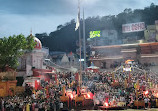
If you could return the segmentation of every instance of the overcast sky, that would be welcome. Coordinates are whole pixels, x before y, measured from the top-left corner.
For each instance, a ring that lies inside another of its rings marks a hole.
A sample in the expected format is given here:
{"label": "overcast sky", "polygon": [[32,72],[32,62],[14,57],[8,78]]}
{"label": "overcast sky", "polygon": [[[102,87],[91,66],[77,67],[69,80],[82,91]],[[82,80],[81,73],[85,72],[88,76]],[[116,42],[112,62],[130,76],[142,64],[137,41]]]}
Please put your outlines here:
{"label": "overcast sky", "polygon": [[[5,36],[7,37],[14,34],[23,34],[26,36],[30,34],[31,27],[32,29],[33,34],[45,32],[49,34],[50,32],[55,31],[57,26],[61,24],[64,24],[72,19],[76,19],[77,17],[77,1],[79,0],[0,0],[0,37],[4,37]],[[126,8],[137,9],[142,9],[147,6],[150,6],[151,2],[158,6],[158,0],[80,0],[82,1],[81,6],[83,6],[84,4],[85,10],[85,17],[93,16],[97,16],[97,15],[101,16],[106,15],[116,15],[121,12]]]}

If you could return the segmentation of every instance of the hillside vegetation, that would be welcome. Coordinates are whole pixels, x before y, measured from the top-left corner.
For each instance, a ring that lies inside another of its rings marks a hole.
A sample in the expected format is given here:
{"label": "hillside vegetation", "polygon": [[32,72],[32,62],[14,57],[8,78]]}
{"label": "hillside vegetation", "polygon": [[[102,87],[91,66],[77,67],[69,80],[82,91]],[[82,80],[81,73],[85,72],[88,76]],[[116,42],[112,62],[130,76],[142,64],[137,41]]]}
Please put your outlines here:
{"label": "hillside vegetation", "polygon": [[[127,37],[137,36],[141,37],[137,39],[143,39],[144,37],[144,32],[127,33],[125,34],[122,33],[122,24],[138,22],[145,22],[145,25],[151,25],[155,24],[155,20],[158,20],[158,6],[152,3],[149,7],[145,7],[144,9],[138,9],[132,10],[127,8],[122,12],[117,15],[110,15],[99,17],[101,16],[90,17],[86,18],[85,22],[86,28],[86,38],[89,38],[89,32],[92,31],[97,30],[101,30],[108,29],[108,30],[112,29],[117,31],[118,33],[118,37],[120,40]],[[63,25],[62,24],[58,26],[57,27],[56,31],[52,32],[50,32],[50,34],[43,33],[34,35],[40,39],[44,47],[49,47],[50,51],[61,51],[68,52],[72,51],[75,52],[77,47],[76,43],[78,40],[78,31],[75,31],[75,21],[74,19],[69,22],[68,22]],[[82,32],[82,18],[81,21],[81,35],[83,35]]]}

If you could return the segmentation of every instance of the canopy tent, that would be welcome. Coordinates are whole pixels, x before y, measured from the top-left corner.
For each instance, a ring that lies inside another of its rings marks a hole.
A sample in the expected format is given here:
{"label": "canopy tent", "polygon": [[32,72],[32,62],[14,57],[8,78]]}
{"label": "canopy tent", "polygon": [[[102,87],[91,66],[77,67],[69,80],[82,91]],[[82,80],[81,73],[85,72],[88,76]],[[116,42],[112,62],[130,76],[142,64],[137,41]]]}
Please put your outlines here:
{"label": "canopy tent", "polygon": [[99,69],[99,67],[95,66],[91,66],[86,68],[90,69]]}
{"label": "canopy tent", "polygon": [[125,64],[132,64],[133,61],[134,63],[134,60],[131,60],[129,59],[125,61]]}
{"label": "canopy tent", "polygon": [[89,72],[98,72],[99,71],[99,67],[95,66],[89,66],[91,67],[87,67],[86,71]]}

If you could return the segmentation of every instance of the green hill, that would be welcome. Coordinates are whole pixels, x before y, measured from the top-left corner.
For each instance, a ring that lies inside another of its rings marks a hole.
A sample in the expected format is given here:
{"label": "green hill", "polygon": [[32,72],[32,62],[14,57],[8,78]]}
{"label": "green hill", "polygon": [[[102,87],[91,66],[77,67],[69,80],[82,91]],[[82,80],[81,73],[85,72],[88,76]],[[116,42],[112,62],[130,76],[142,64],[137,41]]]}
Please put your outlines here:
{"label": "green hill", "polygon": [[[122,24],[138,22],[145,22],[145,25],[151,25],[155,24],[155,20],[158,20],[158,6],[152,3],[149,7],[145,7],[144,9],[138,9],[132,10],[127,8],[122,12],[117,15],[113,15],[103,16],[102,17],[98,16],[94,17],[90,17],[86,18],[85,22],[86,28],[86,38],[89,38],[89,32],[95,30],[99,30],[110,29],[117,30],[118,34],[118,38],[121,40],[126,37],[139,36],[138,40],[139,39],[143,39],[144,37],[144,32],[138,32],[122,34]],[[40,34],[36,34],[35,36],[40,39],[43,45],[44,46],[49,47],[50,51],[61,51],[68,52],[72,51],[75,52],[77,47],[76,43],[78,40],[78,31],[75,31],[75,21],[74,19],[69,22],[65,23],[64,25],[60,25],[58,26],[56,31],[52,32],[48,35],[45,33]],[[81,33],[82,31],[82,21],[81,19]]]}

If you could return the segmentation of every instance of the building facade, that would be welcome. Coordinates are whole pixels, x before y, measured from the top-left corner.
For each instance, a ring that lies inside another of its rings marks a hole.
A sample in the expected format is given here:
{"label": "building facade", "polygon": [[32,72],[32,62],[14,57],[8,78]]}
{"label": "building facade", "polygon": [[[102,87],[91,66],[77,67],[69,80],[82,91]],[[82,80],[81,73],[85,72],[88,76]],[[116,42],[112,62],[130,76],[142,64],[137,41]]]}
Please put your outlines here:
{"label": "building facade", "polygon": [[146,43],[128,44],[119,45],[103,46],[95,46],[91,48],[91,52],[92,50],[90,61],[92,61],[94,64],[95,65],[103,69],[113,68],[118,66],[125,61],[129,59],[131,59],[143,65],[146,64],[158,65],[158,42],[153,42],[151,43]]}

